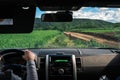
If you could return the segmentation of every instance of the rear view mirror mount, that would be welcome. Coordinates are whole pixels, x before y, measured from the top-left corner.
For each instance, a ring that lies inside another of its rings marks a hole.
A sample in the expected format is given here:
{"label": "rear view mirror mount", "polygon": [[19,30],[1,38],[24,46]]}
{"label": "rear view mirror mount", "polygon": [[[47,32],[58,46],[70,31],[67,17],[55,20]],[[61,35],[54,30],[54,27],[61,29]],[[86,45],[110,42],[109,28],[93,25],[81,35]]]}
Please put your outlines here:
{"label": "rear view mirror mount", "polygon": [[48,13],[42,14],[41,19],[42,22],[71,22],[73,20],[72,16],[72,12],[58,12],[56,13]]}

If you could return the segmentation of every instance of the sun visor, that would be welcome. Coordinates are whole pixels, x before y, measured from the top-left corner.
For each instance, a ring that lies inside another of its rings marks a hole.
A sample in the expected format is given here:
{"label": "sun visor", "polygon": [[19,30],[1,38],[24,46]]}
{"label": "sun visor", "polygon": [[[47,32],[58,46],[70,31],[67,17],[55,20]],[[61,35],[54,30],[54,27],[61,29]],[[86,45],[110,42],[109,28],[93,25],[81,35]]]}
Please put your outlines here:
{"label": "sun visor", "polygon": [[0,5],[0,33],[28,33],[32,32],[33,28],[35,15],[35,11],[36,7],[32,5]]}

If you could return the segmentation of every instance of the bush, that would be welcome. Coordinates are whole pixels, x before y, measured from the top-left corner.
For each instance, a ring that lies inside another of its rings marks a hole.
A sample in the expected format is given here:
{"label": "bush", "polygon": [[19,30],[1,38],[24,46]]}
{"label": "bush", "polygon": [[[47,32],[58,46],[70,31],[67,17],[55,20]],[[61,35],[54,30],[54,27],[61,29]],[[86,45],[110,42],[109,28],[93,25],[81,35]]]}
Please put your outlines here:
{"label": "bush", "polygon": [[51,47],[73,47],[74,45],[73,41],[71,40],[63,34],[59,35],[50,40],[46,46],[46,47],[50,46]]}

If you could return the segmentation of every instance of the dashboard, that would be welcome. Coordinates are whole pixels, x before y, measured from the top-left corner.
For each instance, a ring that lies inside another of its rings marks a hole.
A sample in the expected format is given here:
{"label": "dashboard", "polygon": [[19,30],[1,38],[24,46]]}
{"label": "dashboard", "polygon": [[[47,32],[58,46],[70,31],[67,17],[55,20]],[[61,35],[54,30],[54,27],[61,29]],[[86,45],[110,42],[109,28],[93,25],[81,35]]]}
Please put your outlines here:
{"label": "dashboard", "polygon": [[[99,80],[99,78],[103,75],[107,75],[110,79],[111,80],[116,80],[114,79],[120,75],[120,54],[115,51],[117,50],[105,49],[29,49],[37,55],[36,61],[36,65],[38,74],[39,80],[66,80],[64,79],[71,80],[86,80],[90,79],[95,80]],[[19,56],[11,55],[12,56],[11,60],[9,57],[8,60],[7,59],[6,63],[10,61],[14,61],[12,62],[18,64],[20,61],[20,64],[24,63],[24,61],[20,60],[20,58]],[[23,50],[25,49],[21,49],[19,50]]]}
{"label": "dashboard", "polygon": [[[115,77],[119,75],[120,71],[119,67],[120,65],[120,55],[117,53],[116,53],[109,49],[40,49],[38,50],[34,49],[30,49],[34,52],[38,54],[40,61],[40,69],[37,71],[40,73],[38,74],[43,76],[42,78],[45,80],[63,80],[67,79],[70,80],[81,80],[79,79],[86,80],[90,79],[95,80],[100,80],[98,79],[101,75],[105,75],[112,76],[111,80]],[[63,61],[64,62],[52,62],[56,60],[60,61]],[[64,61],[67,61],[66,64]],[[41,79],[41,76],[40,77]]]}

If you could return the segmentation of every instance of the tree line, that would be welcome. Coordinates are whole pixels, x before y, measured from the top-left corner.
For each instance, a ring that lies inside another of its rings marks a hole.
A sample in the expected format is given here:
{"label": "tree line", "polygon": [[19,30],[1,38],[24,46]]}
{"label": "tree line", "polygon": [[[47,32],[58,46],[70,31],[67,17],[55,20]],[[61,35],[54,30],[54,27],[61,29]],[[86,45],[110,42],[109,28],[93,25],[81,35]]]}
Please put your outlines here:
{"label": "tree line", "polygon": [[68,31],[74,30],[89,29],[112,29],[113,28],[120,27],[120,23],[113,23],[101,20],[97,20],[85,19],[75,19],[71,22],[41,22],[41,19],[40,18],[36,18],[34,24],[34,29],[49,30],[53,30]]}

